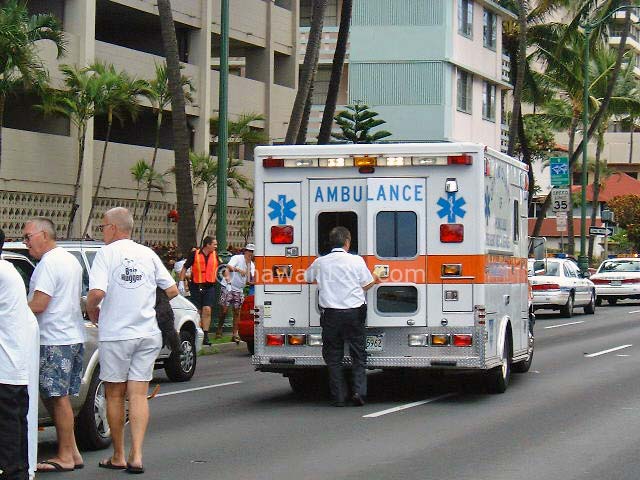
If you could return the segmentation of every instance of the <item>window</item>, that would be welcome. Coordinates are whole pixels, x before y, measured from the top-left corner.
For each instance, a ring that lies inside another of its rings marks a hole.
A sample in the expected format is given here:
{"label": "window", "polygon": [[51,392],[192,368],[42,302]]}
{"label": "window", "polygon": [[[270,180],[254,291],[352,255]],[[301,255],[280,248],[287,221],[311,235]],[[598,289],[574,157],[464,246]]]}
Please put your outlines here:
{"label": "window", "polygon": [[312,105],[324,105],[327,99],[327,95],[329,88],[331,73],[331,66],[323,66],[319,65],[314,80],[314,85],[312,97]]}
{"label": "window", "polygon": [[514,201],[513,222],[513,236],[514,242],[518,242],[519,240],[520,234],[520,230],[519,226],[520,226],[519,203],[518,201]]}
{"label": "window", "polygon": [[496,49],[497,21],[497,17],[496,14],[484,8],[483,21],[483,43],[484,47],[494,50]]}
{"label": "window", "polygon": [[473,77],[471,73],[458,69],[457,84],[457,110],[467,113],[472,113],[472,99]]}
{"label": "window", "polygon": [[395,212],[379,212],[376,217],[376,255],[381,258],[388,258],[401,257],[406,258],[415,257],[417,253],[417,217],[415,212]]}
{"label": "window", "polygon": [[[325,12],[323,23],[323,27],[334,27],[338,26],[339,13],[338,8],[338,0],[328,0]],[[313,13],[313,0],[300,0],[300,27],[310,27]]]}
{"label": "window", "polygon": [[458,7],[458,33],[462,35],[467,37],[472,38],[473,34],[473,0],[459,0]]}
{"label": "window", "polygon": [[412,286],[379,286],[376,291],[376,307],[378,312],[383,313],[415,313],[418,309],[418,298],[417,289]]}
{"label": "window", "polygon": [[482,115],[485,120],[495,121],[495,114],[496,92],[496,86],[486,81],[483,81],[483,108]]}
{"label": "window", "polygon": [[8,258],[7,260],[14,266],[20,275],[25,285],[27,292],[29,289],[31,275],[32,275],[34,268],[30,263],[25,260],[20,259]]}
{"label": "window", "polygon": [[83,271],[82,278],[83,283],[82,290],[82,294],[83,296],[88,294],[89,286],[89,273],[84,263],[81,252],[73,250],[69,250],[69,254],[70,253],[77,259],[81,266]]}
{"label": "window", "polygon": [[358,239],[357,216],[355,212],[347,212],[323,212],[319,214],[317,229],[318,234],[317,245],[318,254],[322,256],[331,252],[332,248],[329,242],[329,233],[335,226],[343,226],[347,228],[351,235],[351,242],[350,253],[358,254]]}
{"label": "window", "polygon": [[564,267],[565,278],[566,277],[573,278],[577,278],[578,276],[578,272],[576,268],[568,263],[564,263],[563,267]]}

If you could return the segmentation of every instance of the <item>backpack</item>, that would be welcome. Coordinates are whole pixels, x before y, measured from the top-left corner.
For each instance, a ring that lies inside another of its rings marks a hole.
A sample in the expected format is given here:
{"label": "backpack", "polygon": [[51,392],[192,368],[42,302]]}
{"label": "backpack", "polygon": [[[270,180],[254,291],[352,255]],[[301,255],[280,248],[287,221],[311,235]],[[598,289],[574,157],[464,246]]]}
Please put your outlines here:
{"label": "backpack", "polygon": [[174,325],[175,316],[168,297],[164,290],[158,287],[156,290],[156,298],[155,309],[158,326],[162,334],[163,344],[173,351],[179,351],[179,347],[180,341]]}

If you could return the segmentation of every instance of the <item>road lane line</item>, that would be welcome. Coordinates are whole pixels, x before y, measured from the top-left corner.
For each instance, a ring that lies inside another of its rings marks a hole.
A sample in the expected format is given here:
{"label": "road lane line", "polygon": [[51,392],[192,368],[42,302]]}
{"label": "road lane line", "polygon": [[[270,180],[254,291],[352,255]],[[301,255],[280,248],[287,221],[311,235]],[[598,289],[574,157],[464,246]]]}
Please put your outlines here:
{"label": "road lane line", "polygon": [[393,413],[415,407],[430,403],[449,397],[457,395],[453,393],[449,393],[425,400],[411,403],[392,408],[377,412],[371,413],[372,414],[363,415],[363,418],[376,418],[388,414]]}
{"label": "road lane line", "polygon": [[629,314],[640,313],[640,310],[636,310],[628,312]]}
{"label": "road lane line", "polygon": [[158,394],[155,398],[186,393],[203,390],[233,385],[244,383],[241,381],[234,381],[230,382],[193,388],[176,391],[169,392]]}
{"label": "road lane line", "polygon": [[567,326],[581,324],[585,322],[583,321],[577,321],[575,322],[571,322],[557,325],[553,325],[545,327],[543,328],[546,329],[550,329],[562,327]]}
{"label": "road lane line", "polygon": [[602,351],[590,354],[585,354],[586,359],[587,358],[591,358],[595,357],[609,353],[627,348],[628,348],[632,346],[632,344],[627,344],[620,346],[616,347]]}

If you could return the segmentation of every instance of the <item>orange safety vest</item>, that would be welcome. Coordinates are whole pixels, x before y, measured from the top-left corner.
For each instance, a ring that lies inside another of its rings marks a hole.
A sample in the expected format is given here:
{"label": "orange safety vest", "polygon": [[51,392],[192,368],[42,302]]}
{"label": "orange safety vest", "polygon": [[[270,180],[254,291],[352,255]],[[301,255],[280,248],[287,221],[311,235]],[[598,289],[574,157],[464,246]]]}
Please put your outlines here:
{"label": "orange safety vest", "polygon": [[197,284],[210,283],[215,283],[217,279],[218,261],[217,253],[214,251],[208,257],[209,261],[206,261],[205,256],[199,248],[195,252],[194,260],[192,268],[192,281]]}

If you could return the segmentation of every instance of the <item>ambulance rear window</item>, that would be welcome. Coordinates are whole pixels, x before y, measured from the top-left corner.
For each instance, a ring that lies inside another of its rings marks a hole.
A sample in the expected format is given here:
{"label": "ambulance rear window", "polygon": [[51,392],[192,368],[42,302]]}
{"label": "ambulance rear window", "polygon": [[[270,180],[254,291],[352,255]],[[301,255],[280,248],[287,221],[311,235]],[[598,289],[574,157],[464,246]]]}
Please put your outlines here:
{"label": "ambulance rear window", "polygon": [[418,309],[418,298],[417,289],[412,286],[379,286],[376,291],[376,308],[379,313],[415,313]]}
{"label": "ambulance rear window", "polygon": [[415,212],[399,211],[381,211],[376,216],[376,255],[380,258],[411,258],[416,256],[417,252],[417,216]]}
{"label": "ambulance rear window", "polygon": [[358,254],[358,221],[357,214],[351,211],[341,212],[331,211],[333,212],[323,212],[318,215],[318,219],[317,232],[318,236],[317,241],[318,255],[322,256],[331,252],[332,247],[329,243],[329,233],[335,226],[342,226],[347,228],[351,235],[351,240],[350,253]]}

